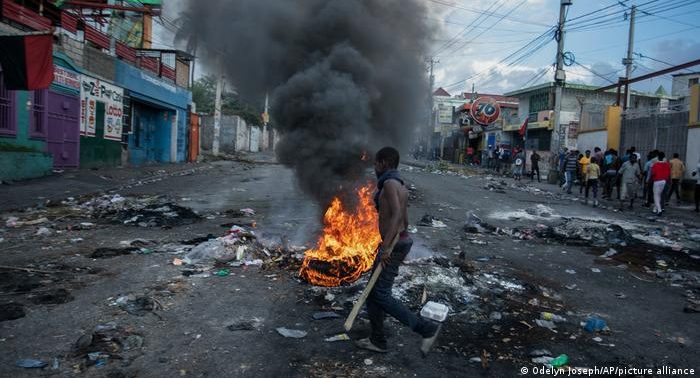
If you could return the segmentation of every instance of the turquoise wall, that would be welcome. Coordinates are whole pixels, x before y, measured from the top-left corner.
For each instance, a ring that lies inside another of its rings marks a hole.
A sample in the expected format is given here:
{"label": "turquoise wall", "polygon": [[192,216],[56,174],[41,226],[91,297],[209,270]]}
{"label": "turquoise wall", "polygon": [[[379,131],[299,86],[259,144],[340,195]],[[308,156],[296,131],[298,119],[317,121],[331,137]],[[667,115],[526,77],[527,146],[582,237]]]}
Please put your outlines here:
{"label": "turquoise wall", "polygon": [[[30,115],[26,105],[30,97],[31,92],[25,91],[15,91],[16,131],[16,135],[8,137],[6,136],[0,136],[0,180],[19,180],[39,177],[51,174],[53,161],[51,156],[46,153],[46,142],[42,140],[29,139],[29,119]],[[21,149],[31,149],[31,152],[25,151],[13,151],[15,146]]]}

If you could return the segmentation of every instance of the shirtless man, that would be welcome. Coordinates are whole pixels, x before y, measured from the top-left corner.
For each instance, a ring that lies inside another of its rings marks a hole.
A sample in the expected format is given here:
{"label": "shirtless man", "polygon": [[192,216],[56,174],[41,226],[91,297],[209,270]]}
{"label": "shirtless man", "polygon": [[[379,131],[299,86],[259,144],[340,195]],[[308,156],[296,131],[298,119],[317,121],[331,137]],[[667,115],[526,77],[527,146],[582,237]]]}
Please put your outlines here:
{"label": "shirtless man", "polygon": [[[399,301],[392,297],[392,287],[400,265],[409,252],[413,242],[406,231],[408,224],[407,208],[408,192],[397,170],[399,159],[399,154],[397,150],[391,147],[385,147],[377,152],[374,164],[375,172],[378,178],[377,189],[375,196],[375,202],[379,215],[379,229],[382,240],[375,262],[375,267],[381,262],[383,269],[367,300],[367,310],[372,330],[369,338],[361,339],[356,342],[358,347],[382,353],[387,352],[387,342],[383,327],[385,314],[389,314],[422,336],[421,351],[424,355],[428,353],[438,335],[439,327],[436,323],[423,319],[412,312]],[[394,238],[398,233],[399,239],[392,251],[388,250]]]}

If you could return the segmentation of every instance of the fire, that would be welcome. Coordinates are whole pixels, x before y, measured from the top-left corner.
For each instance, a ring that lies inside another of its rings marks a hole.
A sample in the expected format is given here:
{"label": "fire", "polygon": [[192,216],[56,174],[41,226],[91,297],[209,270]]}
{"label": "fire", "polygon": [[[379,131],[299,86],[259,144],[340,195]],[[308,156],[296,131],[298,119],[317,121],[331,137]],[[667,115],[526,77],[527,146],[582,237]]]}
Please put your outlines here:
{"label": "fire", "polygon": [[301,277],[314,285],[321,286],[335,286],[356,281],[361,275],[372,267],[376,250],[381,240],[378,228],[378,215],[373,205],[371,185],[359,188],[357,192],[358,200],[357,207],[353,210],[346,209],[339,197],[335,197],[324,215],[324,230],[318,241],[316,249],[310,249],[305,252],[305,256],[300,272]]}

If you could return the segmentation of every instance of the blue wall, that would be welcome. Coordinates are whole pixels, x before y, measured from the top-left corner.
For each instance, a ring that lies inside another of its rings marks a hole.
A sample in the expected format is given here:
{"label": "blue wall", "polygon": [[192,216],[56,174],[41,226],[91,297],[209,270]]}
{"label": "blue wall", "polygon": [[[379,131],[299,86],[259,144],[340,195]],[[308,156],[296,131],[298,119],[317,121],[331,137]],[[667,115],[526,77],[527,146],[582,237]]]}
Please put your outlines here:
{"label": "blue wall", "polygon": [[[116,83],[129,90],[132,100],[148,105],[148,107],[142,107],[142,117],[147,126],[149,143],[145,132],[140,133],[138,147],[136,141],[137,137],[132,128],[132,133],[129,137],[130,160],[134,164],[142,164],[150,161],[169,162],[170,156],[172,117],[177,113],[177,138],[176,143],[177,149],[176,160],[180,162],[185,161],[187,148],[187,136],[188,128],[186,123],[188,106],[191,102],[191,92],[153,76],[124,62],[116,61]],[[168,113],[167,120],[164,116],[164,111]],[[132,117],[132,122],[136,121]]]}

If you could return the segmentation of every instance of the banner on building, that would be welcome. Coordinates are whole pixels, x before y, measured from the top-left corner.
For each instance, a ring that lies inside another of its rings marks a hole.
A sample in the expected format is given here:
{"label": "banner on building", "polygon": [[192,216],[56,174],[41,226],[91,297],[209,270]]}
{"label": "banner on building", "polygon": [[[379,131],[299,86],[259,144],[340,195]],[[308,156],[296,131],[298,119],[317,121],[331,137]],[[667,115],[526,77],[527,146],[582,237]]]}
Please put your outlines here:
{"label": "banner on building", "polygon": [[81,135],[91,136],[95,137],[97,125],[97,106],[98,102],[104,104],[104,138],[110,140],[121,141],[122,135],[123,95],[123,89],[95,78],[81,74],[80,96],[81,94]]}
{"label": "banner on building", "polygon": [[55,84],[67,88],[76,90],[80,90],[81,85],[80,76],[79,74],[69,70],[57,65],[54,65],[54,75],[53,84]]}

